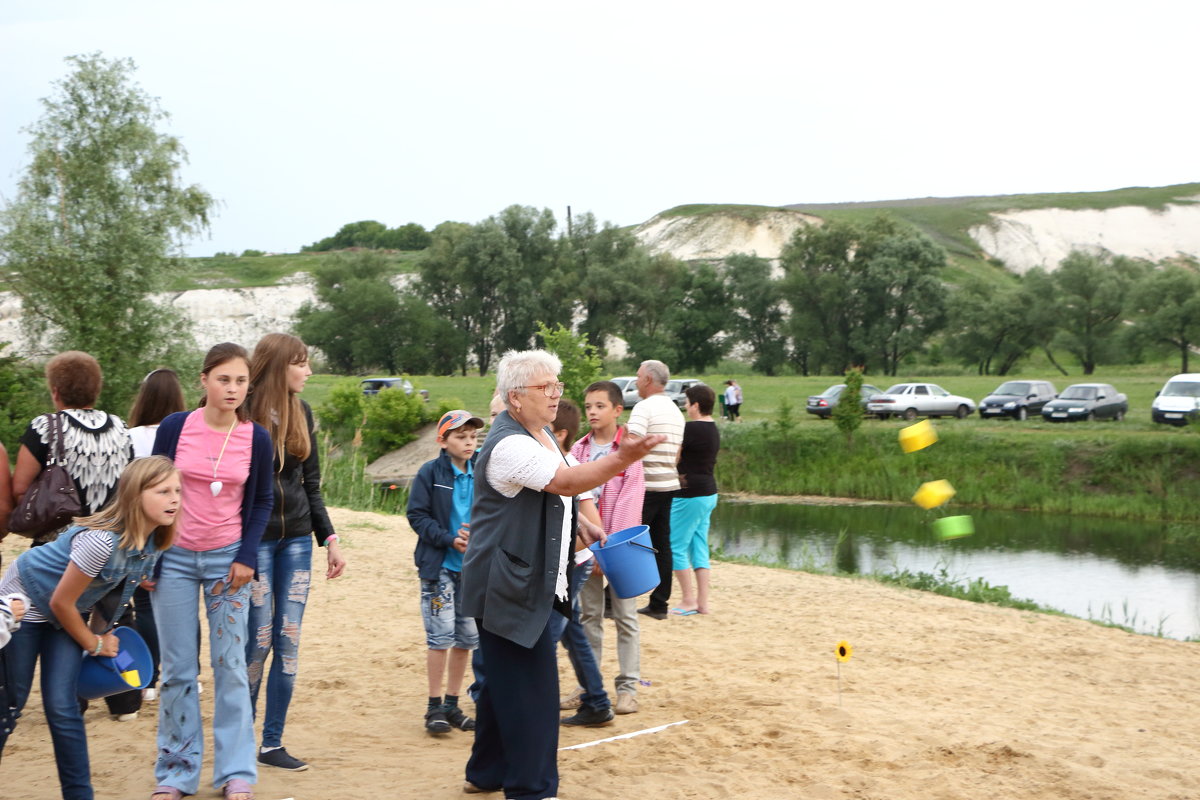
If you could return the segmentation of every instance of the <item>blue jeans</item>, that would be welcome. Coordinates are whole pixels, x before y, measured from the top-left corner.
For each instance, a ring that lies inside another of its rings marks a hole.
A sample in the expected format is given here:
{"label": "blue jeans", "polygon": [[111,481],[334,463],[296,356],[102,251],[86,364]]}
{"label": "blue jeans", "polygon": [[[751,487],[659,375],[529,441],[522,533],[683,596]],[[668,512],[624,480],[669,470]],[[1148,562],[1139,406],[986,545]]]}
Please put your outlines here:
{"label": "blue jeans", "polygon": [[474,618],[463,616],[456,601],[461,588],[461,572],[450,570],[442,567],[437,580],[420,580],[421,592],[421,611],[426,634],[426,646],[432,650],[445,650],[453,647],[465,650],[475,650],[478,646],[478,633]]}
{"label": "blue jeans", "polygon": [[252,582],[248,626],[252,636],[247,642],[246,653],[252,712],[256,708],[267,656],[274,649],[267,685],[265,714],[263,718],[262,745],[266,747],[280,747],[287,713],[293,694],[298,665],[298,653],[302,620],[310,587],[313,539],[308,535],[260,542],[257,555],[259,579]]}
{"label": "blue jeans", "polygon": [[250,584],[233,594],[225,590],[224,580],[240,545],[239,541],[226,547],[200,553],[173,546],[162,555],[162,571],[152,596],[161,652],[161,687],[155,775],[158,784],[176,788],[185,794],[198,793],[204,742],[197,689],[199,624],[198,596],[203,593],[203,607],[208,616],[210,657],[214,680],[213,695],[214,789],[235,778],[255,783],[257,771],[252,712],[245,659]]}
{"label": "blue jeans", "polygon": [[[85,727],[76,693],[83,649],[66,633],[47,622],[25,622],[13,635],[5,651],[9,674],[10,701],[15,706],[18,719],[31,690],[35,666],[40,658],[41,670],[40,685],[45,713],[52,739],[62,796],[66,800],[92,800],[94,796],[90,780],[90,768]],[[0,737],[0,751],[5,742]]]}
{"label": "blue jeans", "polygon": [[550,634],[555,642],[561,640],[567,652],[578,682],[585,690],[581,698],[582,705],[595,709],[605,709],[611,706],[594,654],[579,617],[579,591],[591,573],[592,561],[576,566],[572,571],[569,594],[571,601],[571,617],[569,621],[557,611],[551,611],[549,626]]}

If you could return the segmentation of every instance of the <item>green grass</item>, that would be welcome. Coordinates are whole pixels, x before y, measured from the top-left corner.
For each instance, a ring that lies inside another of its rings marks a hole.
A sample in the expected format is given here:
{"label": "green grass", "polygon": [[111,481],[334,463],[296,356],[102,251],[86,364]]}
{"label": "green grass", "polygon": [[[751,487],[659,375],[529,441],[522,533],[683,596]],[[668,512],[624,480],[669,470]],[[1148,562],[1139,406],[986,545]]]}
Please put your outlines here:
{"label": "green grass", "polygon": [[[277,285],[298,272],[310,272],[316,265],[342,254],[334,252],[321,252],[244,257],[220,256],[184,259],[183,268],[174,275],[167,288],[175,292],[197,289],[245,288]],[[413,272],[425,253],[421,252],[388,252],[386,256],[397,274]]]}
{"label": "green grass", "polygon": [[669,218],[686,217],[700,217],[718,214],[726,216],[734,216],[752,223],[757,223],[768,214],[776,212],[795,213],[794,209],[779,207],[752,205],[724,204],[690,204],[675,207],[660,213],[656,216]]}

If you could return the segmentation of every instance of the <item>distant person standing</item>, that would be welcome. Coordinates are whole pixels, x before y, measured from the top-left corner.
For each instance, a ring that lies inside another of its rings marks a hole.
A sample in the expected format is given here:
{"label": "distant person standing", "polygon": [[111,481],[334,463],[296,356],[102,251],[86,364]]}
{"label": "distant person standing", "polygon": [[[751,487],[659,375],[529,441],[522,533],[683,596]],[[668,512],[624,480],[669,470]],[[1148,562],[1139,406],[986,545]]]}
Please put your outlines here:
{"label": "distant person standing", "polygon": [[627,426],[628,432],[635,436],[658,434],[665,436],[665,440],[657,445],[644,460],[645,493],[643,502],[642,523],[648,525],[653,547],[657,550],[656,561],[660,582],[651,594],[647,605],[638,609],[639,613],[661,620],[667,617],[672,582],[671,525],[671,511],[674,494],[680,487],[676,465],[684,429],[684,418],[677,406],[664,392],[669,376],[669,370],[663,362],[655,360],[643,361],[637,372],[636,385],[642,399],[633,407]]}
{"label": "distant person standing", "polygon": [[724,403],[726,412],[730,421],[740,421],[740,409],[743,399],[741,387],[737,384],[735,380],[730,379],[725,382],[726,388],[724,392]]}

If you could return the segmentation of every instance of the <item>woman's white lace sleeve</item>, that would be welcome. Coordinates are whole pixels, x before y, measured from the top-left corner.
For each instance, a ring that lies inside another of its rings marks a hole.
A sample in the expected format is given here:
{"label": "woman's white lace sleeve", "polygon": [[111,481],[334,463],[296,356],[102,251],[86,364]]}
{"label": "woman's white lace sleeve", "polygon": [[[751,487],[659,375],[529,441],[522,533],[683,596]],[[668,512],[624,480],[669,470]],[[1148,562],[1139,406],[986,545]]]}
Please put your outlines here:
{"label": "woman's white lace sleeve", "polygon": [[540,491],[553,479],[558,468],[564,464],[563,457],[552,452],[529,436],[509,436],[497,445],[491,453],[487,467],[487,478],[490,485],[506,497],[515,497],[524,487]]}

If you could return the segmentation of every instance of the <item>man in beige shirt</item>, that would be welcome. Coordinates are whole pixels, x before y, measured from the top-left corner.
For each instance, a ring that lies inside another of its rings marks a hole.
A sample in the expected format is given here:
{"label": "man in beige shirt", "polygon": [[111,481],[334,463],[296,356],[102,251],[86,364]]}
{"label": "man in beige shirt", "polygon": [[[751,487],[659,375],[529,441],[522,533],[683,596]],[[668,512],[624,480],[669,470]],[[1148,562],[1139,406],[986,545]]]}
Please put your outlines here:
{"label": "man in beige shirt", "polygon": [[672,584],[672,557],[670,541],[670,522],[672,502],[675,493],[680,487],[676,468],[685,422],[682,412],[664,392],[670,372],[662,361],[646,360],[640,366],[637,373],[636,385],[642,400],[633,407],[627,427],[633,435],[662,434],[667,438],[644,457],[645,491],[642,520],[648,526],[653,547],[657,550],[656,561],[660,582],[651,594],[647,606],[638,609],[639,613],[658,619],[666,619]]}

